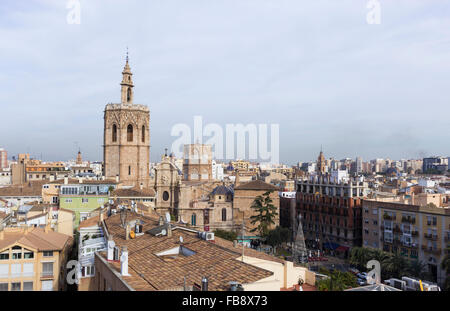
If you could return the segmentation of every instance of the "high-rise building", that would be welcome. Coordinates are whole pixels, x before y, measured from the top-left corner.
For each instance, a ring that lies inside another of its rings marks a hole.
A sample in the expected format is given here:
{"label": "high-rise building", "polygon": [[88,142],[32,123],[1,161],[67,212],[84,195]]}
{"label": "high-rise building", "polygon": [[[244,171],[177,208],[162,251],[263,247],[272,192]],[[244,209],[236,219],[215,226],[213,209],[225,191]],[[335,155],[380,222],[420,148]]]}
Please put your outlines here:
{"label": "high-rise building", "polygon": [[6,149],[0,148],[0,169],[8,168],[7,153]]}
{"label": "high-rise building", "polygon": [[104,113],[104,175],[108,178],[118,176],[121,183],[128,186],[142,186],[147,187],[149,183],[150,136],[149,124],[150,116],[149,108],[147,106],[134,104],[132,73],[129,64],[127,55],[125,67],[122,73],[123,77],[121,84],[121,102],[118,104],[107,104]]}

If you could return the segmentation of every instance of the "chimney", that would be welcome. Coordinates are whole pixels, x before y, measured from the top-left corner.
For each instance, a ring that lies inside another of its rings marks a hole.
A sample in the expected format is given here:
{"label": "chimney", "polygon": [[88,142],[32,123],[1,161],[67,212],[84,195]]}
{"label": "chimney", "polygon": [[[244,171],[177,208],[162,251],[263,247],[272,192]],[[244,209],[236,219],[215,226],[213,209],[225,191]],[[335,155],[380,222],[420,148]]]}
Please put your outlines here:
{"label": "chimney", "polygon": [[129,240],[130,232],[130,226],[128,223],[126,226],[126,240]]}
{"label": "chimney", "polygon": [[159,226],[162,226],[164,223],[163,217],[161,215],[159,218]]}
{"label": "chimney", "polygon": [[49,178],[50,182],[51,182],[55,180],[55,176],[54,175],[50,175],[50,180]]}
{"label": "chimney", "polygon": [[116,183],[119,183],[119,175],[116,175]]}
{"label": "chimney", "polygon": [[235,187],[237,187],[239,185],[240,181],[240,176],[239,171],[240,170],[236,169],[235,174]]}
{"label": "chimney", "polygon": [[237,240],[233,240],[233,247],[235,247],[235,249],[238,245],[238,241]]}
{"label": "chimney", "polygon": [[99,217],[99,221],[100,223],[103,222],[104,218],[103,211],[103,206],[101,210],[100,209]]}
{"label": "chimney", "polygon": [[202,278],[202,283],[201,290],[204,291],[208,291],[208,279],[205,277]]}
{"label": "chimney", "polygon": [[64,177],[64,185],[67,185],[68,183],[68,177]]}
{"label": "chimney", "polygon": [[167,237],[172,237],[172,229],[170,223],[167,223],[167,227],[166,225],[167,231]]}
{"label": "chimney", "polygon": [[140,186],[140,190],[143,190],[143,184],[141,182]]}
{"label": "chimney", "polygon": [[126,246],[123,246],[122,249],[122,254],[120,258],[121,268],[121,275],[124,276],[129,276],[128,271],[128,251]]}
{"label": "chimney", "polygon": [[50,223],[47,223],[44,229],[44,232],[47,233],[50,231]]}
{"label": "chimney", "polygon": [[82,184],[83,182],[83,178],[81,176],[79,179],[79,183]]}
{"label": "chimney", "polygon": [[114,249],[115,245],[114,241],[110,238],[108,239],[107,260],[110,261],[114,260]]}

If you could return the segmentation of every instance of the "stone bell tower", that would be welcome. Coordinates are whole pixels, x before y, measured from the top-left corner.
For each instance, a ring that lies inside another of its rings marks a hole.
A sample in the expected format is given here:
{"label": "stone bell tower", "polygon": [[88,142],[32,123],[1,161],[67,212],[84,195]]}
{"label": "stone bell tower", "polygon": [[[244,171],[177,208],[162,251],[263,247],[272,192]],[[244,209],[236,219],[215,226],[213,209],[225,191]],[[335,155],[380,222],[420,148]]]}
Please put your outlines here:
{"label": "stone bell tower", "polygon": [[149,108],[144,105],[138,105],[134,104],[134,99],[132,73],[129,64],[128,54],[127,52],[126,63],[122,72],[121,93],[121,101],[119,104],[113,103],[107,104],[104,111],[104,176],[107,178],[114,178],[119,177],[119,182],[126,186],[148,187],[149,179],[150,145],[150,132],[149,127],[150,115]]}

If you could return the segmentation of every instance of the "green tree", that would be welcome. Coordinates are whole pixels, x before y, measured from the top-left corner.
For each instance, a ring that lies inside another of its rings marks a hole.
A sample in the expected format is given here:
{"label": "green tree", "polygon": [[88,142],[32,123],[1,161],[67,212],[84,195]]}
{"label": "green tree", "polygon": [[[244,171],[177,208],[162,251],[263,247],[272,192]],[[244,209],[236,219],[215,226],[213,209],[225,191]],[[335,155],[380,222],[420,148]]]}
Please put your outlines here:
{"label": "green tree", "polygon": [[215,229],[214,232],[215,236],[231,241],[233,241],[237,239],[237,233],[232,231],[227,231],[219,229]]}
{"label": "green tree", "polygon": [[401,278],[407,272],[408,264],[407,260],[401,255],[399,254],[393,254],[386,262],[386,263],[382,269],[385,269],[388,274],[390,277]]}
{"label": "green tree", "polygon": [[318,273],[324,274],[328,276],[328,278],[322,280],[317,282],[317,287],[319,291],[342,291],[351,288],[359,286],[356,281],[356,277],[350,272],[332,271],[322,268],[320,268]]}
{"label": "green tree", "polygon": [[290,240],[290,233],[289,229],[278,226],[273,230],[269,231],[265,242],[269,245],[273,247],[275,252],[276,247],[282,244],[282,243],[289,242]]}
{"label": "green tree", "polygon": [[251,207],[257,214],[250,217],[250,221],[253,225],[257,224],[258,225],[253,229],[249,232],[258,232],[261,237],[267,237],[270,227],[275,224],[274,218],[278,215],[277,211],[277,207],[273,206],[273,201],[269,195],[274,191],[267,191],[262,195],[256,197]]}
{"label": "green tree", "polygon": [[409,276],[416,277],[422,279],[425,277],[426,271],[426,265],[423,261],[417,260],[411,260],[413,261],[409,261],[407,266],[406,269],[406,275]]}

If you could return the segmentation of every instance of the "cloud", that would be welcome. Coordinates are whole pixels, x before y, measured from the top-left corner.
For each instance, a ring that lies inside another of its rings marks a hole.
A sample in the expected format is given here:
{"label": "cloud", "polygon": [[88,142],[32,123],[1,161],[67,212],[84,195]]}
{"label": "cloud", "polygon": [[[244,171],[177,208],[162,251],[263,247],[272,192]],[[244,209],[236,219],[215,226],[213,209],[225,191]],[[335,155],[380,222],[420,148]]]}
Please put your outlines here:
{"label": "cloud", "polygon": [[230,0],[201,1],[161,0],[156,1],[81,0],[81,25],[68,25],[66,1],[41,1],[2,1],[0,8],[0,105],[2,117],[0,128],[0,143],[11,155],[28,151],[49,160],[63,160],[75,157],[77,140],[86,159],[102,161],[103,110],[106,103],[120,101],[120,82],[126,47],[130,48],[131,67],[134,74],[136,103],[148,105],[151,111],[151,158],[156,161],[174,139],[170,134],[171,127],[177,123],[193,124],[193,115],[202,115],[206,123],[280,123],[280,159],[289,163],[315,159],[322,143],[328,156],[343,157],[416,157],[418,150],[445,155],[450,153],[448,145],[439,142],[448,140],[450,53],[450,19],[447,14],[450,4],[439,1],[400,0],[395,2],[381,0],[381,25],[366,24],[366,1]]}

